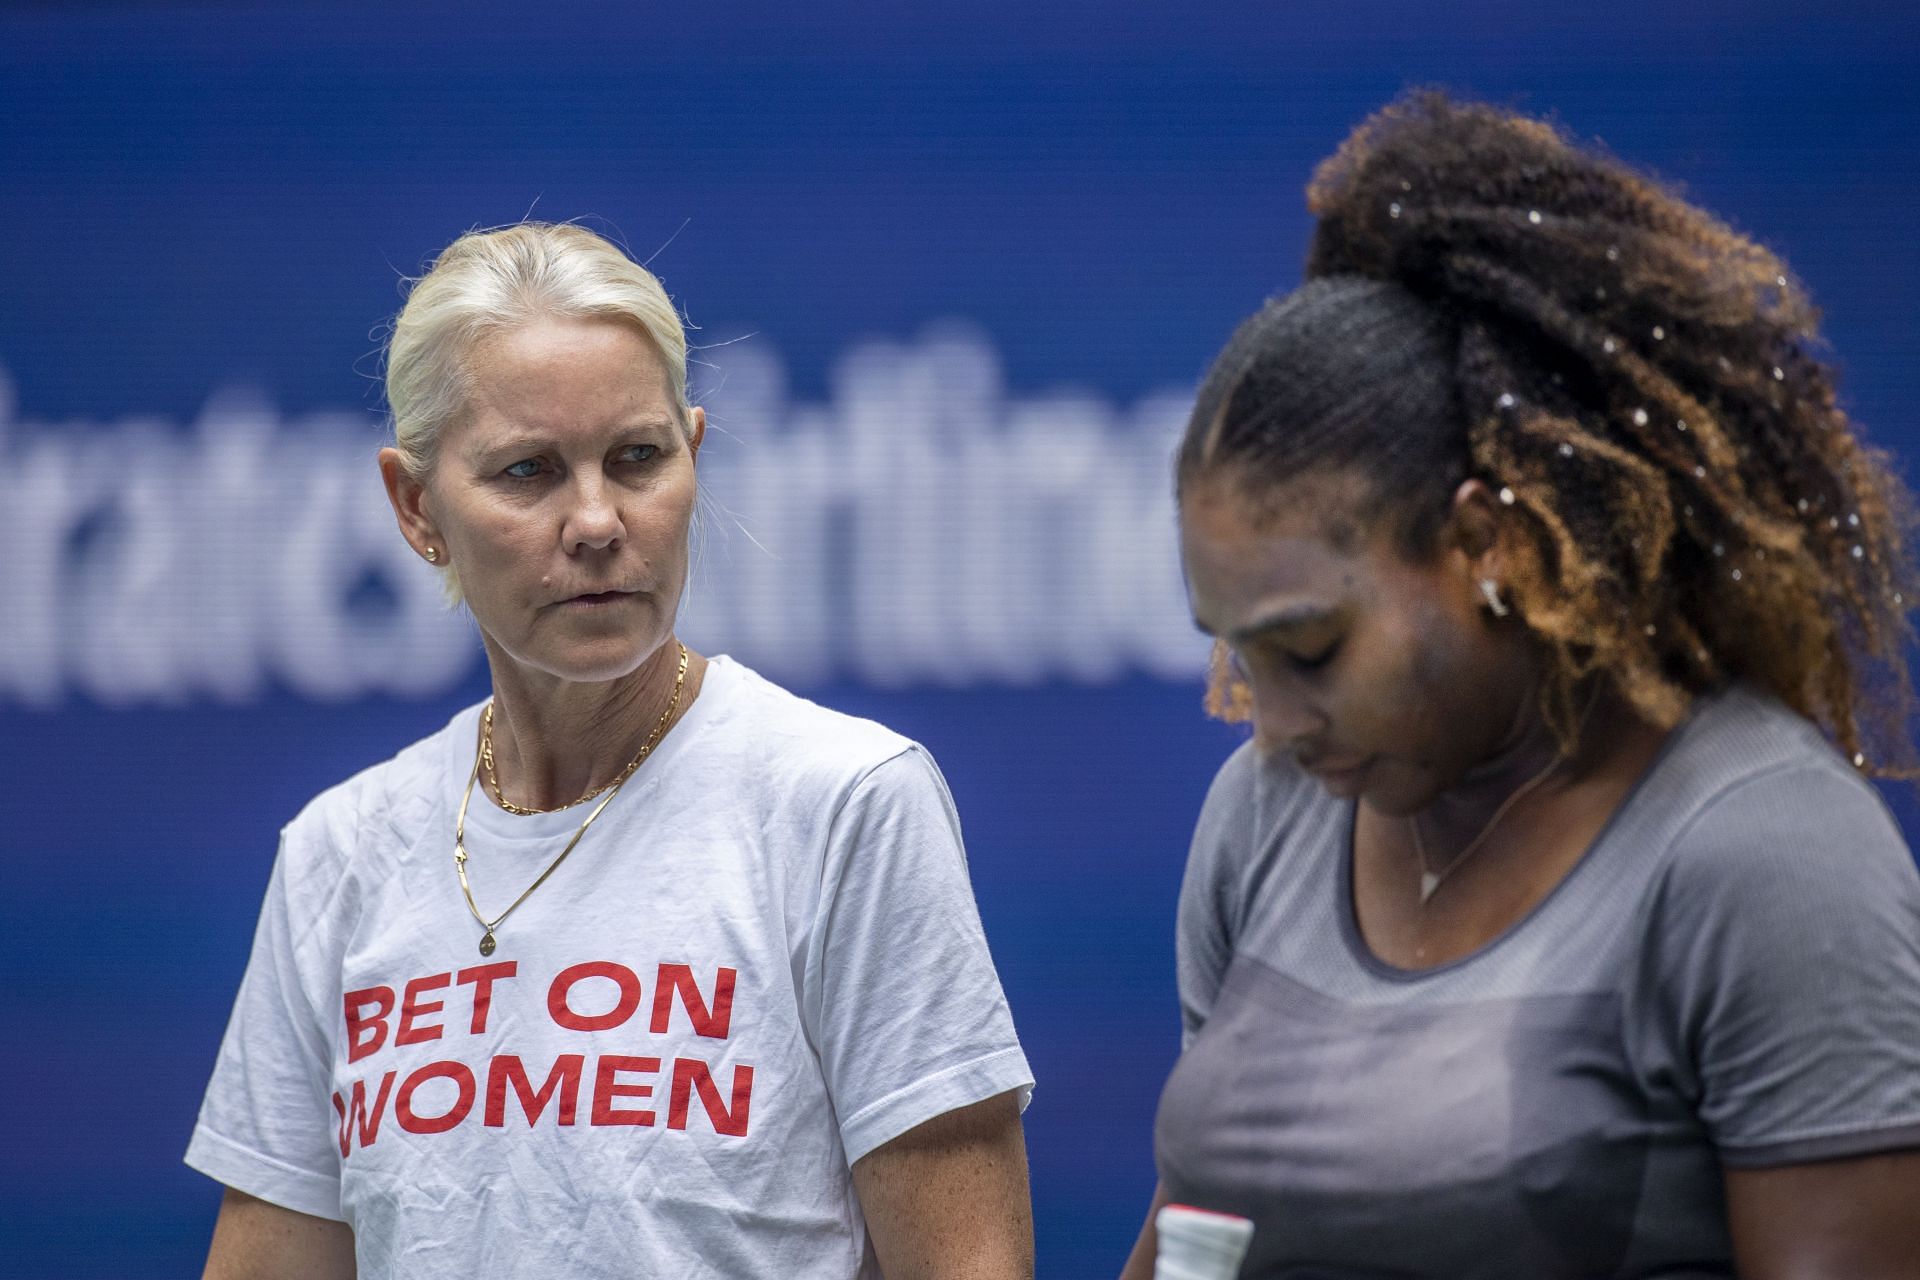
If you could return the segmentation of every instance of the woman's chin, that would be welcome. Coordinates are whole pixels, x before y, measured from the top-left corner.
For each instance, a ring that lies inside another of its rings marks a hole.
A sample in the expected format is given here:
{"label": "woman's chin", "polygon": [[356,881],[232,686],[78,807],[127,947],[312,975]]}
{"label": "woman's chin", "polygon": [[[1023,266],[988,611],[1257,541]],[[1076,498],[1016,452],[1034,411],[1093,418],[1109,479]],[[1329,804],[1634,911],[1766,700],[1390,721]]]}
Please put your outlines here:
{"label": "woman's chin", "polygon": [[1373,777],[1357,798],[1373,813],[1392,818],[1405,818],[1424,810],[1431,802],[1434,796],[1426,788],[1417,786],[1409,787],[1404,779],[1391,777]]}
{"label": "woman's chin", "polygon": [[545,646],[513,653],[490,646],[497,662],[500,656],[528,673],[580,684],[610,683],[632,675],[657,650],[626,637],[621,643],[600,642]]}

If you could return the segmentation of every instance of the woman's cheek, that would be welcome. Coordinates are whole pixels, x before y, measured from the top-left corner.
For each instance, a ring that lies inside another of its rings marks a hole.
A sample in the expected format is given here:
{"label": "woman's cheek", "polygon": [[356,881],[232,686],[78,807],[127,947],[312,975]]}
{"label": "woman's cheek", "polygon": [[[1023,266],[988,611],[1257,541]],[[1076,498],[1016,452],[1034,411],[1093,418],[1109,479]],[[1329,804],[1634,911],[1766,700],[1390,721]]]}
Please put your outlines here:
{"label": "woman's cheek", "polygon": [[1432,767],[1435,736],[1458,728],[1456,709],[1462,694],[1461,683],[1467,672],[1462,661],[1461,642],[1456,630],[1437,608],[1424,608],[1405,629],[1397,647],[1406,657],[1393,696],[1406,720],[1400,727],[1400,736],[1411,754],[1425,767]]}

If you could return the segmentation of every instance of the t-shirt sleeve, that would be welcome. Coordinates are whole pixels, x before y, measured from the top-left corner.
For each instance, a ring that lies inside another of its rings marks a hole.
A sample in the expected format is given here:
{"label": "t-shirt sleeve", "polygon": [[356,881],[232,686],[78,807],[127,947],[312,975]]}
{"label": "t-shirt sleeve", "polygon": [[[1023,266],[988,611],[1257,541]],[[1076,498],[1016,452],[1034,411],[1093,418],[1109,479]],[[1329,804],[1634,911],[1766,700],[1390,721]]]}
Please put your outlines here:
{"label": "t-shirt sleeve", "polygon": [[831,823],[806,1011],[850,1163],[930,1118],[1017,1089],[1023,1107],[1033,1084],[986,941],[970,885],[957,815],[943,780],[929,756],[915,745],[873,768],[853,787]]}
{"label": "t-shirt sleeve", "polygon": [[327,1078],[331,1061],[324,1020],[301,985],[290,903],[287,842],[283,839],[257,926],[251,955],[185,1158],[187,1164],[226,1185],[272,1203],[315,1216],[340,1220],[339,1153],[333,1142]]}
{"label": "t-shirt sleeve", "polygon": [[1867,785],[1836,767],[1797,766],[1749,780],[1715,800],[1680,838],[1651,923],[1661,985],[1678,1028],[1680,1072],[1723,1162],[1730,1167],[1766,1167],[1920,1145],[1920,873],[1889,814]]}
{"label": "t-shirt sleeve", "polygon": [[1251,741],[1238,749],[1220,768],[1203,803],[1191,844],[1178,902],[1176,932],[1176,972],[1182,1023],[1182,1047],[1189,1045],[1209,1016],[1232,956],[1238,912],[1234,893],[1252,851],[1258,759]]}

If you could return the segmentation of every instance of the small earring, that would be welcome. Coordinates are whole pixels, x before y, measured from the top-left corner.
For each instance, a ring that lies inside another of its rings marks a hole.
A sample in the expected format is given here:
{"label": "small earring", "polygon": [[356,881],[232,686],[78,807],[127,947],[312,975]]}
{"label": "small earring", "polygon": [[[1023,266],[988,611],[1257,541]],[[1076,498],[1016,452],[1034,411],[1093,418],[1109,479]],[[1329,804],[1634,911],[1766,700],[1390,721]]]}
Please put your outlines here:
{"label": "small earring", "polygon": [[429,563],[437,563],[439,556],[439,552],[437,548],[429,546],[425,550],[424,555]]}
{"label": "small earring", "polygon": [[1512,610],[1501,598],[1498,587],[1492,578],[1479,579],[1479,586],[1487,607],[1496,619],[1510,616]]}

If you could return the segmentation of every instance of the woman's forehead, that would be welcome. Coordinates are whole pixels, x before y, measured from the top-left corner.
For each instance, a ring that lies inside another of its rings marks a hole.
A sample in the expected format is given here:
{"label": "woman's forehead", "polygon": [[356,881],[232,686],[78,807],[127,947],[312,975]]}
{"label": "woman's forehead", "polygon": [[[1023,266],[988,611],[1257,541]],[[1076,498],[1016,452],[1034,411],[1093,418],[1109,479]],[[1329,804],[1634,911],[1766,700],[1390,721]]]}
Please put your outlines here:
{"label": "woman's forehead", "polygon": [[665,361],[648,337],[632,325],[604,319],[544,316],[481,336],[468,350],[462,365],[469,384],[497,396],[550,393],[554,390],[624,389],[629,392],[648,389],[664,396],[669,391]]}
{"label": "woman's forehead", "polygon": [[666,377],[664,362],[648,340],[626,326],[607,322],[555,322],[561,329],[544,321],[492,335],[475,344],[466,357],[466,408],[448,423],[452,434],[470,445],[476,438],[518,434],[551,435],[681,423],[681,415]]}
{"label": "woman's forehead", "polygon": [[1299,624],[1337,608],[1372,574],[1362,552],[1341,548],[1325,536],[1319,521],[1303,511],[1259,519],[1238,503],[1182,503],[1182,553],[1195,620],[1207,632],[1231,639],[1240,632]]}
{"label": "woman's forehead", "polygon": [[1255,475],[1241,468],[1209,473],[1186,488],[1180,504],[1183,529],[1191,516],[1206,520],[1217,536],[1236,529],[1246,540],[1283,539],[1321,542],[1342,555],[1356,555],[1378,538],[1387,517],[1378,511],[1374,483],[1354,469],[1318,470],[1277,478]]}
{"label": "woman's forehead", "polygon": [[1428,587],[1433,566],[1411,561],[1402,552],[1389,512],[1371,516],[1357,485],[1321,482],[1260,491],[1250,495],[1232,488],[1195,488],[1182,496],[1180,511],[1181,551],[1196,622],[1211,633],[1226,636],[1272,619],[1305,621],[1366,606]]}

